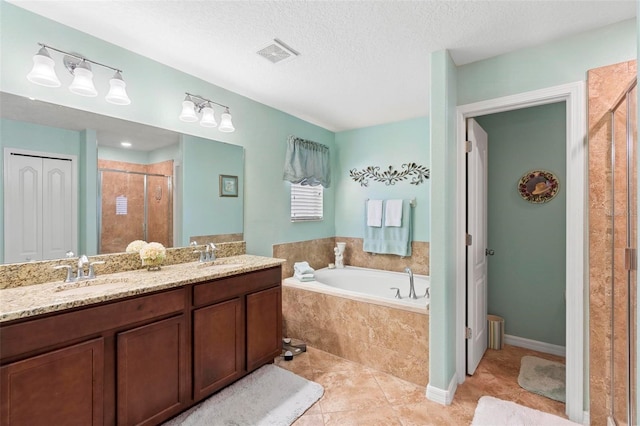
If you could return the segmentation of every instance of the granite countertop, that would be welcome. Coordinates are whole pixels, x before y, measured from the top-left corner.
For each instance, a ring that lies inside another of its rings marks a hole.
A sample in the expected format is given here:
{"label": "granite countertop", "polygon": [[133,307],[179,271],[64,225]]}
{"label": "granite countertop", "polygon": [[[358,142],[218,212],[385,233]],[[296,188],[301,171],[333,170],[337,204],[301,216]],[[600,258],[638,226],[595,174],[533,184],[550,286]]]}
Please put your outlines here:
{"label": "granite countertop", "polygon": [[221,258],[213,262],[202,263],[193,262],[164,266],[158,271],[139,270],[99,275],[96,279],[67,283],[60,281],[4,289],[0,290],[0,323],[27,317],[79,307],[162,290],[181,287],[185,285],[281,265],[286,260],[245,254]]}

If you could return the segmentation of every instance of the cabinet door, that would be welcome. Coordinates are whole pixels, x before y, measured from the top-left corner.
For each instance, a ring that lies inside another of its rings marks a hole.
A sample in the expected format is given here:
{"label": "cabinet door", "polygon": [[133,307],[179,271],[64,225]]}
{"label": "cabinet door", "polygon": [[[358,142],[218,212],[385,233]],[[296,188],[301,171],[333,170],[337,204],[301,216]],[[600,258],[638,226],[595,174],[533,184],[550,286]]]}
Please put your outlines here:
{"label": "cabinet door", "polygon": [[234,381],[243,374],[244,346],[244,325],[241,299],[237,298],[228,301],[195,310],[193,314],[194,355],[194,399],[198,400]]}
{"label": "cabinet door", "polygon": [[246,299],[247,321],[247,371],[252,371],[264,364],[272,362],[275,357],[281,354],[282,346],[282,323],[281,290],[280,286],[247,295]]}
{"label": "cabinet door", "polygon": [[0,425],[101,425],[103,421],[103,396],[104,346],[102,337],[93,340],[12,363],[0,368]]}
{"label": "cabinet door", "polygon": [[184,409],[187,391],[186,384],[187,370],[186,332],[184,314],[165,320],[159,321],[118,334],[116,342],[117,346],[117,416],[119,425],[157,424]]}

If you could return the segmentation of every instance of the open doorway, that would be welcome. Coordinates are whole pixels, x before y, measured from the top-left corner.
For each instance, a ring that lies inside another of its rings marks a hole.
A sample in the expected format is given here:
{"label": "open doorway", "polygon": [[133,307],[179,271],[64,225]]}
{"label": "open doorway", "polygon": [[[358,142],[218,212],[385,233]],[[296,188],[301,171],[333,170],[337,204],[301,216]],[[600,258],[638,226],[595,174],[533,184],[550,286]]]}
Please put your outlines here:
{"label": "open doorway", "polygon": [[537,91],[460,106],[457,111],[458,137],[458,148],[457,223],[456,255],[457,283],[457,313],[458,333],[456,337],[458,382],[462,383],[465,379],[466,368],[465,351],[465,328],[467,312],[466,285],[466,218],[467,205],[465,184],[466,180],[465,154],[466,126],[467,119],[489,114],[560,102],[566,102],[566,181],[564,188],[567,197],[566,206],[566,260],[565,264],[566,288],[566,340],[567,384],[566,388],[567,398],[566,413],[571,420],[583,422],[583,401],[584,381],[583,372],[584,292],[584,235],[585,211],[584,206],[586,181],[584,136],[585,132],[584,84],[580,82]]}

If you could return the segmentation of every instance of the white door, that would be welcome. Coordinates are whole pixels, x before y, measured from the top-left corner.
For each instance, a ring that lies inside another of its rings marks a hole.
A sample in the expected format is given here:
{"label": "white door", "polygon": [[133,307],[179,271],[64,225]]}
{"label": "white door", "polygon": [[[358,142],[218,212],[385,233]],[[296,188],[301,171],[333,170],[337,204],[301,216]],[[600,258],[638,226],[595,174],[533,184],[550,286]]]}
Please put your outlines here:
{"label": "white door", "polygon": [[5,263],[11,263],[60,258],[64,257],[66,251],[77,251],[77,213],[75,163],[73,156],[66,158],[51,158],[39,153],[5,149],[6,179],[4,189]]}
{"label": "white door", "polygon": [[467,232],[470,236],[471,244],[467,246],[467,311],[466,320],[470,335],[466,341],[467,363],[467,374],[474,373],[487,348],[487,259],[486,255],[487,241],[487,207],[488,139],[487,134],[474,119],[468,119],[467,124],[467,140],[471,142],[471,150],[467,155]]}

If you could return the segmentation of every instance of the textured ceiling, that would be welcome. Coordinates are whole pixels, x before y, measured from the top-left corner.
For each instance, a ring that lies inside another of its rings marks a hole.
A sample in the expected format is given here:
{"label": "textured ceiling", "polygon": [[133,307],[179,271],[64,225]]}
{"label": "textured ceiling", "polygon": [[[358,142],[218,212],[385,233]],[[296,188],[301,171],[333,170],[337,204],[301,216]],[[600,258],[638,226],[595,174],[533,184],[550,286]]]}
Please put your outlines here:
{"label": "textured ceiling", "polygon": [[[635,17],[636,1],[552,0],[473,1],[469,0],[424,1],[103,1],[13,0],[13,4],[100,38],[272,107],[334,131],[364,127],[428,115],[428,53],[448,48],[457,66]],[[295,59],[273,64],[255,52],[277,37],[302,54]]]}

